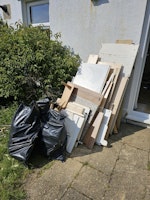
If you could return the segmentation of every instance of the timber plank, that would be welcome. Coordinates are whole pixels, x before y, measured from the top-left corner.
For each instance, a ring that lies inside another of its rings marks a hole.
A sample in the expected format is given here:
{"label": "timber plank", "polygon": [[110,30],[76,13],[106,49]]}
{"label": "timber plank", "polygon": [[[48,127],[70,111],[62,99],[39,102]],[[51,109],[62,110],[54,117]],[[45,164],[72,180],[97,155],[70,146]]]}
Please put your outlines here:
{"label": "timber plank", "polygon": [[118,80],[117,88],[116,88],[112,98],[113,107],[113,109],[111,105],[110,109],[112,110],[112,114],[108,125],[108,129],[106,135],[106,139],[108,138],[109,134],[111,134],[115,126],[115,123],[120,109],[121,105],[126,89],[129,78],[127,77],[119,77],[119,82]]}
{"label": "timber plank", "polygon": [[59,108],[65,108],[70,98],[74,88],[74,84],[68,81],[67,84],[64,84],[65,86],[63,93],[60,99],[57,100],[57,102],[59,106]]}

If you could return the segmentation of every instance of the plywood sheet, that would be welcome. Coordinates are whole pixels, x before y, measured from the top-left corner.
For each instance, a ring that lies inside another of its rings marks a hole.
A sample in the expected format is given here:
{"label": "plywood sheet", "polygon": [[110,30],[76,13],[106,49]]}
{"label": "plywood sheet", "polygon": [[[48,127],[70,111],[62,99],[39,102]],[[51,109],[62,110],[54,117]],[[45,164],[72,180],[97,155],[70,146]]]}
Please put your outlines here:
{"label": "plywood sheet", "polygon": [[79,85],[88,89],[94,91],[98,93],[101,93],[107,78],[110,69],[109,65],[100,64],[96,64],[82,63],[77,72],[75,77],[73,79],[73,83]]}
{"label": "plywood sheet", "polygon": [[139,45],[131,44],[107,43],[103,43],[101,48],[99,54],[100,57],[102,62],[112,62],[114,63],[123,65],[123,72],[124,76],[130,77],[134,64],[138,49]]}

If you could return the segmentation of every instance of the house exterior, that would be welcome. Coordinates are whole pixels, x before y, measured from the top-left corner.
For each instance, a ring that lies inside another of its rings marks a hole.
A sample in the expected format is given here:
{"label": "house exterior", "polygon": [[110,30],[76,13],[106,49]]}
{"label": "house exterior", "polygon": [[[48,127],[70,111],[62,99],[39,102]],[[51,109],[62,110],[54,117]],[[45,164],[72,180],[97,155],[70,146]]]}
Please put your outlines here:
{"label": "house exterior", "polygon": [[[88,58],[89,54],[98,54],[102,43],[115,43],[116,39],[125,40],[129,39],[133,41],[134,44],[139,44],[139,48],[134,67],[130,79],[123,105],[123,116],[125,119],[135,123],[139,123],[143,126],[150,126],[150,112],[146,111],[137,110],[139,96],[143,74],[148,53],[150,37],[150,1],[146,0],[126,0],[128,1],[122,0],[0,0],[0,5],[7,5],[10,16],[6,16],[3,12],[1,8],[0,12],[0,16],[6,20],[10,25],[14,25],[16,21],[21,21],[27,25],[31,24],[35,25],[42,24],[47,28],[51,28],[54,34],[60,32],[63,44],[71,47],[75,53],[79,54],[83,61],[86,62]],[[150,72],[150,67],[146,70]]]}

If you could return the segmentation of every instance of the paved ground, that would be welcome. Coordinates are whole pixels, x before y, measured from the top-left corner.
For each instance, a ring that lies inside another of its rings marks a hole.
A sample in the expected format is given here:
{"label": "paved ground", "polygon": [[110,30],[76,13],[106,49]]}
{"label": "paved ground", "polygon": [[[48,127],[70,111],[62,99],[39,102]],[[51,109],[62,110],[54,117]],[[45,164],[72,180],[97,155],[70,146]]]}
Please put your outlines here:
{"label": "paved ground", "polygon": [[41,176],[37,177],[28,183],[26,188],[27,190],[29,200],[150,200],[150,129],[140,127],[128,124],[122,124],[121,129],[119,134],[111,136],[109,139],[110,144],[108,148],[103,148],[96,145],[92,151],[81,145],[76,148],[66,162],[55,161],[51,168],[47,169]]}

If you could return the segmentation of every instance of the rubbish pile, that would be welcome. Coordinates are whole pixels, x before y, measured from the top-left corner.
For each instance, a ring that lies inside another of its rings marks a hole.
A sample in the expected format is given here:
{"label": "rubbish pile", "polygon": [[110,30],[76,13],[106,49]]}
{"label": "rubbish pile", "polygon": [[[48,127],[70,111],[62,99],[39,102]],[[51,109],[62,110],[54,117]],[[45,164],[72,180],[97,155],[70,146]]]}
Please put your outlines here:
{"label": "rubbish pile", "polygon": [[67,150],[70,154],[75,146],[76,148],[79,143],[86,145],[86,147],[92,149],[95,143],[98,145],[107,146],[108,143],[107,140],[110,134],[114,132],[117,133],[120,125],[122,110],[122,104],[123,100],[129,80],[134,64],[138,49],[138,45],[133,44],[130,40],[126,42],[121,44],[119,40],[118,43],[110,43],[102,44],[102,48],[100,50],[99,55],[89,55],[87,63],[82,63],[77,72],[76,75],[71,82],[64,83],[65,87],[61,98],[57,100],[59,106],[59,110],[63,111],[67,116],[65,119],[65,125],[67,132]]}
{"label": "rubbish pile", "polygon": [[64,124],[64,120],[65,116],[58,112],[54,110],[49,108],[50,102],[51,101],[47,98],[34,102],[32,102],[30,106],[28,106],[21,104],[17,110],[13,118],[11,126],[9,144],[8,146],[9,154],[16,159],[23,162],[26,165],[30,164],[28,162],[34,148],[37,145],[41,153],[50,160],[55,159],[62,160],[60,161],[65,161],[66,157],[65,157],[67,137],[65,128]]}
{"label": "rubbish pile", "polygon": [[10,155],[22,161],[26,162],[30,156],[34,145],[37,138],[40,142],[40,148],[44,155],[53,158],[58,156],[61,160],[65,160],[64,151],[71,153],[74,148],[78,146],[78,144],[84,144],[88,148],[92,149],[95,144],[105,146],[108,144],[107,140],[110,134],[114,132],[118,132],[121,118],[122,103],[133,67],[138,49],[138,45],[131,44],[123,44],[117,43],[109,44],[102,44],[102,48],[100,50],[99,55],[90,55],[87,63],[82,63],[77,72],[76,75],[71,82],[64,83],[64,90],[61,97],[57,99],[56,106],[52,108],[52,106],[48,100],[40,100],[33,104],[29,107],[22,105],[18,108],[13,120],[11,130],[9,146],[9,151]]}

